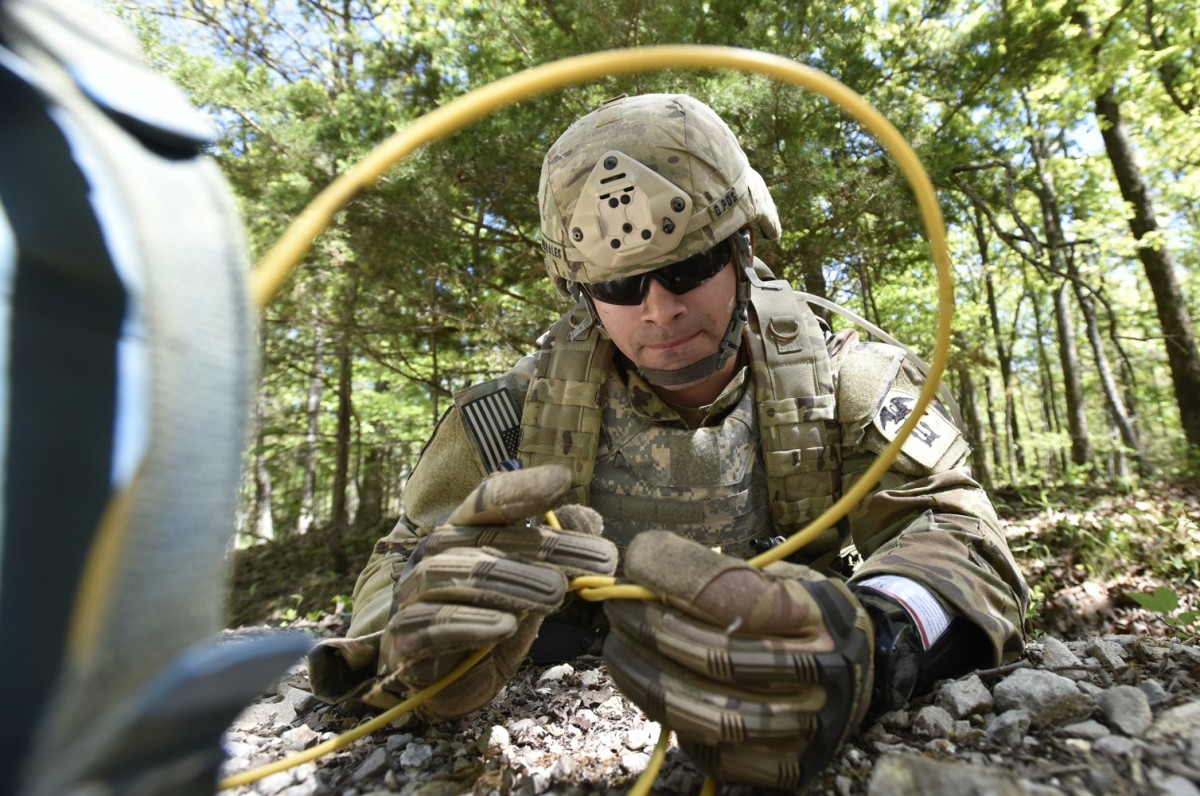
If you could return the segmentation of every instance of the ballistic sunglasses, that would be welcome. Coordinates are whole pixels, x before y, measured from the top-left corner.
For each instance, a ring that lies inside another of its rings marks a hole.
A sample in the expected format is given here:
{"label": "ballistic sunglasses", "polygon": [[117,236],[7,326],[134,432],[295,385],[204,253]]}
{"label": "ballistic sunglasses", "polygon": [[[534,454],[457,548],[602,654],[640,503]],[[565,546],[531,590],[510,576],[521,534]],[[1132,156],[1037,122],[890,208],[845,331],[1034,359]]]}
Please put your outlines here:
{"label": "ballistic sunglasses", "polygon": [[674,295],[683,295],[695,289],[719,273],[730,261],[730,239],[725,239],[708,250],[691,256],[681,261],[638,275],[583,285],[593,299],[608,304],[628,306],[637,306],[643,302],[649,287],[649,279],[655,279]]}

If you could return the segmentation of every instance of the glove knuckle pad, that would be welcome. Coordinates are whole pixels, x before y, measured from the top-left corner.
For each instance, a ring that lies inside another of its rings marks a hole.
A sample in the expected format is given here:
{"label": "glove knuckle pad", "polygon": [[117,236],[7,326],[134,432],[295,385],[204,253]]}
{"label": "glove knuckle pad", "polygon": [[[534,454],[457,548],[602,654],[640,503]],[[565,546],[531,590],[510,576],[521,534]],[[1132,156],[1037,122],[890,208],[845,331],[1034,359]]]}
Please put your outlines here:
{"label": "glove knuckle pad", "polygon": [[[861,719],[871,687],[872,636],[870,620],[852,593],[840,581],[806,578],[797,584],[779,583],[783,590],[763,593],[728,611],[735,621],[724,628],[685,606],[644,602],[610,602],[604,607],[613,627],[603,651],[615,684],[650,716],[677,731],[681,746],[701,769],[719,778],[790,790],[804,789],[831,760],[844,737]],[[764,632],[752,615],[769,618],[770,632]]]}
{"label": "glove knuckle pad", "polygon": [[567,581],[562,573],[552,567],[499,556],[484,550],[469,548],[455,548],[426,558],[405,578],[396,584],[394,596],[394,611],[419,602],[454,602],[517,611],[544,613],[554,610],[565,598]]}

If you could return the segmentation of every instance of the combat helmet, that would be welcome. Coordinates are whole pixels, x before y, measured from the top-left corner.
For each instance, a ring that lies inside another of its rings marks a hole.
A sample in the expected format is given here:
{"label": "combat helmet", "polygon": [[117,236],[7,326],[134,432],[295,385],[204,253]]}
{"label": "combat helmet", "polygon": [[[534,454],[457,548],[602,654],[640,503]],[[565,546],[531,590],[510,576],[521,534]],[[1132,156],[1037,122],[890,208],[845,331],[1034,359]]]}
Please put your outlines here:
{"label": "combat helmet", "polygon": [[705,251],[732,235],[739,262],[739,300],[718,355],[678,371],[641,370],[653,384],[682,384],[720,368],[739,346],[749,295],[748,279],[742,272],[749,264],[748,246],[735,233],[749,223],[756,227],[760,238],[777,239],[781,230],[776,207],[760,174],[753,169],[732,130],[709,106],[685,94],[649,94],[612,99],[571,125],[549,149],[543,162],[538,196],[541,221],[541,242],[548,274],[560,292],[586,302],[578,286],[641,274]]}

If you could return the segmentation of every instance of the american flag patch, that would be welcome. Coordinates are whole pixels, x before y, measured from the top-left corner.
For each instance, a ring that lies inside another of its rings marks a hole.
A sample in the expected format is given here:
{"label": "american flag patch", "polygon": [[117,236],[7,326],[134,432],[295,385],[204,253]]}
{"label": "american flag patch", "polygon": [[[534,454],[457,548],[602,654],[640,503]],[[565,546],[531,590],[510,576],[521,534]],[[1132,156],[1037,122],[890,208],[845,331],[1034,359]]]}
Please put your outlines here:
{"label": "american flag patch", "polygon": [[459,407],[464,426],[475,442],[488,472],[500,471],[506,463],[517,458],[518,445],[520,433],[520,416],[514,401],[506,389],[501,388],[464,403]]}

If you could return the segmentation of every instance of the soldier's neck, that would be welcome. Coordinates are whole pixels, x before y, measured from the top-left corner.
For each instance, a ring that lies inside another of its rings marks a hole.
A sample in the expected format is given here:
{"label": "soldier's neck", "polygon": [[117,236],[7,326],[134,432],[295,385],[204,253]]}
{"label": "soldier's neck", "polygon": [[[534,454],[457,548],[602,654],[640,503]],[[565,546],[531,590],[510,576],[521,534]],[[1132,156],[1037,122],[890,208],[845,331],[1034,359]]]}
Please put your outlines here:
{"label": "soldier's neck", "polygon": [[677,388],[670,389],[656,385],[651,385],[655,392],[663,401],[674,407],[680,407],[688,409],[697,409],[712,404],[729,385],[742,363],[743,352],[739,351],[737,356],[729,358],[722,369],[702,381]]}

